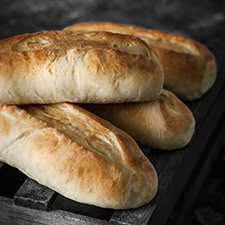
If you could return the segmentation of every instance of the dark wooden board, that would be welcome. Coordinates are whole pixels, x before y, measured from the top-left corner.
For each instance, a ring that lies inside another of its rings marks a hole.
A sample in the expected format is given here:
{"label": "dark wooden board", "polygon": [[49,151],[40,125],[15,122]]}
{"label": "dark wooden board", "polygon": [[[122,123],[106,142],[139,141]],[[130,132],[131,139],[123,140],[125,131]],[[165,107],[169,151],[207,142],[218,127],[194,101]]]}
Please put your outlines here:
{"label": "dark wooden board", "polygon": [[95,224],[102,225],[106,225],[109,223],[108,222],[89,217],[84,216],[80,215],[75,215],[72,213],[67,212],[59,210],[45,211],[36,210],[15,205],[13,200],[8,198],[2,197],[0,197],[0,224],[3,225],[29,225],[33,224],[38,225],[55,225],[53,224],[60,225],[91,225]]}
{"label": "dark wooden board", "polygon": [[39,184],[35,181],[31,179],[28,178],[19,189],[15,195],[14,194],[14,198],[15,204],[31,208],[41,210],[48,210],[50,209],[50,205],[54,199],[55,193],[55,192],[48,188]]}

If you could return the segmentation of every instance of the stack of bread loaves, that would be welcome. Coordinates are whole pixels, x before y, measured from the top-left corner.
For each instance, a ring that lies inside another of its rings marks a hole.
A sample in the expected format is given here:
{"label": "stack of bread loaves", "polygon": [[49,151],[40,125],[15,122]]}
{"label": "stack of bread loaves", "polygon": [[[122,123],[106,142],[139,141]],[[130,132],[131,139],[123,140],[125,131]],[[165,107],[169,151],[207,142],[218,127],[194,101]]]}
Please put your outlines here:
{"label": "stack of bread loaves", "polygon": [[[157,192],[158,181],[156,172],[152,164],[144,155],[134,140],[154,148],[169,150],[181,148],[188,144],[194,132],[195,121],[191,112],[172,92],[162,89],[165,75],[165,87],[186,99],[193,99],[199,97],[211,87],[216,77],[216,66],[214,57],[206,48],[198,43],[180,36],[124,25],[105,23],[88,23],[71,26],[62,31],[44,31],[35,33],[18,35],[0,41],[0,159],[8,164],[17,168],[30,177],[42,184],[75,201],[107,208],[123,209],[139,207],[151,201]],[[113,125],[105,120],[111,121]]]}

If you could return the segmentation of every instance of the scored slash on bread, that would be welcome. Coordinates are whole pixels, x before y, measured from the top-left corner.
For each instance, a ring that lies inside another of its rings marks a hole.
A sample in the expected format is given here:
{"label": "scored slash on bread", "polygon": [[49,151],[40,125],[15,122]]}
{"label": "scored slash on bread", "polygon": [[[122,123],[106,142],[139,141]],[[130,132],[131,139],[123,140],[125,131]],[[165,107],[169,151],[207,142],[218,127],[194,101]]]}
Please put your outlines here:
{"label": "scored slash on bread", "polygon": [[189,143],[194,133],[195,127],[195,120],[192,113],[186,105],[181,101],[170,91],[163,90],[159,97],[154,100],[146,102],[113,104],[81,104],[80,106],[111,122],[113,124],[129,134],[138,142],[142,144],[147,145],[153,148],[165,150],[171,150],[183,148],[185,146]]}
{"label": "scored slash on bread", "polygon": [[71,31],[43,31],[35,33],[18,35],[0,41],[0,104],[14,104],[55,103],[63,102],[96,103],[104,103],[136,101],[144,101],[156,98],[159,95],[162,88],[164,79],[163,70],[155,54],[144,41],[131,36],[111,33],[107,32],[94,32],[86,34],[76,34]]}
{"label": "scored slash on bread", "polygon": [[146,158],[133,139],[124,132],[115,127],[109,123],[87,111],[75,105],[64,103],[65,104],[47,105],[31,105],[18,107],[11,105],[6,105],[0,106],[0,159],[8,164],[17,168],[40,183],[75,201],[107,208],[123,209],[139,207],[149,202],[156,194],[158,183],[156,172],[150,161]]}
{"label": "scored slash on bread", "polygon": [[115,23],[107,22],[88,22],[84,23],[79,23],[66,27],[65,30],[70,30],[76,33],[95,31],[106,31],[136,36],[145,41],[158,56],[159,60],[163,67],[165,79],[164,88],[170,90],[183,99],[188,100],[197,99],[207,92],[213,85],[216,79],[217,68],[215,58],[211,52],[203,45],[198,42],[185,37],[184,36],[152,29],[146,29],[138,26]]}

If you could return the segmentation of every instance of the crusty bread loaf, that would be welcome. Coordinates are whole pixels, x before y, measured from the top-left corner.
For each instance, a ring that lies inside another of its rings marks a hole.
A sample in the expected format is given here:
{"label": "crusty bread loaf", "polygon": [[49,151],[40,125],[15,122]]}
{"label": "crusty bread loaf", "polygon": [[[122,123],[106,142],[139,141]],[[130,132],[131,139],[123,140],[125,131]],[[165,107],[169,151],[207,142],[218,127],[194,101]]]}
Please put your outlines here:
{"label": "crusty bread loaf", "polygon": [[152,101],[140,103],[132,103],[110,104],[102,105],[98,104],[82,104],[81,106],[103,118],[109,121],[129,134],[138,142],[151,147],[164,150],[170,150],[182,148],[189,143],[193,135],[195,127],[195,120],[192,113],[185,104],[178,99],[173,93],[163,90],[159,98]]}
{"label": "crusty bread loaf", "polygon": [[85,102],[98,103],[113,102],[136,101],[142,101],[154,98],[159,95],[163,85],[163,71],[156,56],[145,42],[131,36],[116,34],[105,32],[95,32],[87,34],[76,34],[70,31],[46,31],[37,33],[25,34],[16,36],[6,39],[0,41],[0,104],[54,103],[63,102]]}
{"label": "crusty bread loaf", "polygon": [[74,32],[78,33],[90,31],[108,31],[118,33],[133,35],[142,39],[151,46],[158,56],[161,63],[164,69],[165,79],[165,83],[164,88],[171,90],[178,96],[184,99],[189,100],[195,99],[200,97],[209,90],[209,89],[213,84],[216,78],[216,73],[217,69],[215,59],[213,55],[206,47],[199,43],[183,36],[157,30],[149,29],[143,29],[145,28],[129,25],[106,22],[89,22],[87,23],[78,23],[65,28],[67,30],[71,30]]}
{"label": "crusty bread loaf", "polygon": [[138,207],[149,202],[155,196],[157,189],[157,177],[155,169],[150,162],[141,151],[133,139],[125,133],[112,125],[89,112],[75,105],[64,103],[65,104],[23,106],[22,109],[12,105],[4,105],[0,106],[0,159],[12,166],[16,167],[30,177],[69,198],[84,203],[91,204],[102,207],[121,209]]}

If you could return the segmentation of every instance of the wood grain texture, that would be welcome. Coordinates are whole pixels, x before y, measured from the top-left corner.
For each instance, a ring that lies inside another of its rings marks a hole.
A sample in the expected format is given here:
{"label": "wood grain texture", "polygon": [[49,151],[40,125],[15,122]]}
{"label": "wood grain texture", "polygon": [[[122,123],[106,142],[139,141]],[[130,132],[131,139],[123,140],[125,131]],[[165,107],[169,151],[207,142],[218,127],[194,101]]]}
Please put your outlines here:
{"label": "wood grain texture", "polygon": [[16,205],[24,206],[27,207],[39,210],[49,210],[50,206],[50,205],[54,199],[55,193],[54,191],[42,185],[40,185],[35,181],[31,179],[28,178],[19,189],[15,195],[14,196],[14,200]]}
{"label": "wood grain texture", "polygon": [[93,218],[80,215],[75,215],[71,213],[59,210],[54,210],[49,212],[43,211],[38,211],[36,210],[15,205],[12,199],[9,199],[4,197],[0,197],[0,224],[3,225],[29,225],[33,224],[38,225],[51,225],[55,224],[60,225],[94,225],[92,224],[101,225],[106,225],[109,223],[108,222]]}

